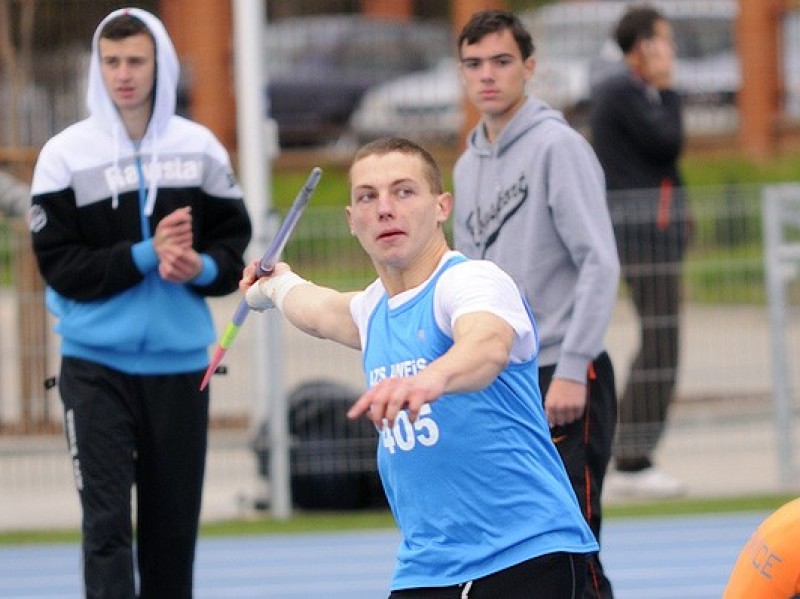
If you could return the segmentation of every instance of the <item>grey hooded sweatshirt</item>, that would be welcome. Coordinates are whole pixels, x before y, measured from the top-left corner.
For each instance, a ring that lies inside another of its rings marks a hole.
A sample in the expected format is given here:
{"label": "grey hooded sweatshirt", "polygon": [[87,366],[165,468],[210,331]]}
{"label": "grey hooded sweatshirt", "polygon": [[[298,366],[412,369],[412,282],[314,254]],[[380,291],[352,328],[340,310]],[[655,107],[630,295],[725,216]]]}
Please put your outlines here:
{"label": "grey hooded sweatshirt", "polygon": [[539,366],[557,365],[554,376],[585,383],[589,363],[603,351],[605,335],[616,299],[620,268],[613,231],[606,202],[603,172],[589,143],[563,119],[563,115],[538,99],[528,98],[493,143],[488,142],[482,122],[469,135],[467,149],[457,161],[454,171],[454,247],[469,257],[492,260],[513,277],[532,307],[540,339]]}

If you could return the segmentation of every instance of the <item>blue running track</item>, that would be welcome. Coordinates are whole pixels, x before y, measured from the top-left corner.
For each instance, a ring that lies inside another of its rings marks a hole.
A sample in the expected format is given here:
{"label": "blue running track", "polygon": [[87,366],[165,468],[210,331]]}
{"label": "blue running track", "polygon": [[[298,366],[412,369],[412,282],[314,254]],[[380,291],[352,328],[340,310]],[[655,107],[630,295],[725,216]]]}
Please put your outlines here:
{"label": "blue running track", "polygon": [[[317,534],[247,536],[231,538],[202,538],[199,544],[196,568],[196,599],[385,599],[398,537],[396,531],[370,531]],[[719,599],[738,552],[765,513],[734,514],[625,519],[611,519],[604,525],[603,562],[619,599]],[[0,546],[0,599],[81,599],[79,548],[75,545]]]}

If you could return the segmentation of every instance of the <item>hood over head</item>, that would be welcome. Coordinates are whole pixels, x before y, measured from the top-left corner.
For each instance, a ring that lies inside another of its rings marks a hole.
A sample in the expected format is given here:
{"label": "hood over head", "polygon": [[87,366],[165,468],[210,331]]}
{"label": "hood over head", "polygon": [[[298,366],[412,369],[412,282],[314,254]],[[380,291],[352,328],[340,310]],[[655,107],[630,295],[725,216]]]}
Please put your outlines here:
{"label": "hood over head", "polygon": [[179,63],[176,51],[164,26],[160,20],[149,12],[136,8],[123,8],[114,11],[105,17],[97,27],[93,35],[91,57],[88,80],[87,105],[92,117],[99,119],[104,127],[108,129],[116,123],[121,125],[118,113],[105,87],[101,71],[99,45],[100,32],[110,19],[127,14],[142,20],[155,39],[156,79],[154,90],[155,101],[148,131],[160,131],[171,116],[175,113],[177,98],[177,87],[179,75]]}
{"label": "hood over head", "polygon": [[[91,117],[105,130],[109,131],[114,139],[113,150],[113,161],[116,166],[119,159],[119,143],[127,134],[119,114],[105,86],[101,70],[99,46],[100,32],[109,20],[122,15],[130,15],[142,21],[151,33],[155,41],[156,79],[154,87],[154,98],[153,109],[144,139],[150,138],[152,144],[151,163],[156,164],[158,157],[158,139],[169,120],[175,114],[177,99],[177,87],[179,75],[179,60],[172,42],[162,22],[152,14],[142,9],[129,7],[113,11],[100,22],[93,35],[88,79],[87,106]],[[152,167],[145,213],[152,214],[157,192],[157,169]],[[118,200],[114,191],[113,203],[115,208]]]}

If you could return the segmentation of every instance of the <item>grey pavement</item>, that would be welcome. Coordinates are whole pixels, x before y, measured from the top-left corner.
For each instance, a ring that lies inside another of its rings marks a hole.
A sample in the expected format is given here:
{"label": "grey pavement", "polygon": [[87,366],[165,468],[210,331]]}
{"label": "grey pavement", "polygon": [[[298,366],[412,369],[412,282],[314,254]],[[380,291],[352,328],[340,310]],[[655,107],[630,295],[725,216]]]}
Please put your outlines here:
{"label": "grey pavement", "polygon": [[[678,396],[656,458],[660,467],[687,482],[690,497],[728,496],[800,490],[800,479],[796,476],[787,483],[781,480],[771,394],[770,339],[765,309],[754,307],[712,307],[688,305],[684,315],[685,329]],[[79,510],[62,436],[0,436],[0,530],[74,528],[79,524]],[[267,484],[258,474],[255,453],[251,450],[249,429],[212,429],[202,512],[203,522],[258,515],[253,509],[254,502],[267,496]],[[358,354],[284,329],[281,356],[286,389],[308,378],[324,377],[353,384],[360,381]],[[264,408],[253,397],[253,346],[257,322],[249,324],[230,352],[230,374],[213,382],[212,413],[223,421],[226,416],[257,413]],[[617,369],[620,389],[637,342],[630,307],[621,300],[608,332],[608,348]],[[794,318],[786,336],[790,349],[799,348],[798,319]],[[230,301],[217,306],[221,328],[236,305]],[[795,417],[793,444],[800,445],[800,425]],[[609,505],[624,499],[607,496]]]}
{"label": "grey pavement", "polygon": [[[770,417],[749,402],[740,402],[725,412],[737,411],[739,416],[720,419],[720,406],[689,404],[682,402],[675,406],[671,422],[658,453],[659,465],[688,484],[690,497],[717,497],[772,493],[789,490],[780,485]],[[0,531],[75,528],[79,525],[79,507],[73,485],[65,444],[61,437],[0,439]],[[268,485],[258,473],[256,456],[249,446],[249,435],[243,431],[213,431],[211,437],[201,518],[206,522],[258,516],[254,503],[268,496]],[[627,499],[606,496],[606,504],[625,503]]]}

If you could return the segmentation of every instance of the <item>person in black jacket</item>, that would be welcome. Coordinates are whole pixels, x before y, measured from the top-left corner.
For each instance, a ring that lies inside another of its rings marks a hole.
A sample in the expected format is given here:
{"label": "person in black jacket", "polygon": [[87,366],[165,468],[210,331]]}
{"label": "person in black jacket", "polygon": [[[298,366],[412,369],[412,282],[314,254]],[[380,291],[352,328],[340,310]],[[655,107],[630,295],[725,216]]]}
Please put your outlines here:
{"label": "person in black jacket", "polygon": [[[236,289],[252,227],[226,151],[210,130],[175,114],[179,61],[164,26],[154,15],[134,7],[109,13],[94,33],[88,83],[89,117],[56,134],[43,147],[34,170],[29,225],[38,266],[47,284],[47,306],[58,321],[62,358],[58,385],[64,410],[64,424],[75,481],[82,508],[83,573],[86,599],[190,599],[207,445],[209,391],[198,389],[209,361],[208,350],[217,335],[206,297],[226,295]],[[132,487],[136,489],[135,543],[131,509]]]}
{"label": "person in black jacket", "polygon": [[633,362],[619,406],[619,423],[614,454],[616,470],[608,479],[610,492],[639,496],[675,496],[685,492],[685,484],[653,466],[653,452],[663,432],[669,407],[674,395],[679,354],[679,323],[681,303],[681,272],[691,221],[677,164],[684,143],[680,97],[672,87],[675,53],[671,25],[661,13],[648,6],[629,7],[617,25],[615,37],[623,53],[625,68],[599,84],[594,90],[590,120],[591,140],[605,173],[608,200],[613,220],[623,275],[640,320],[641,346]]}

